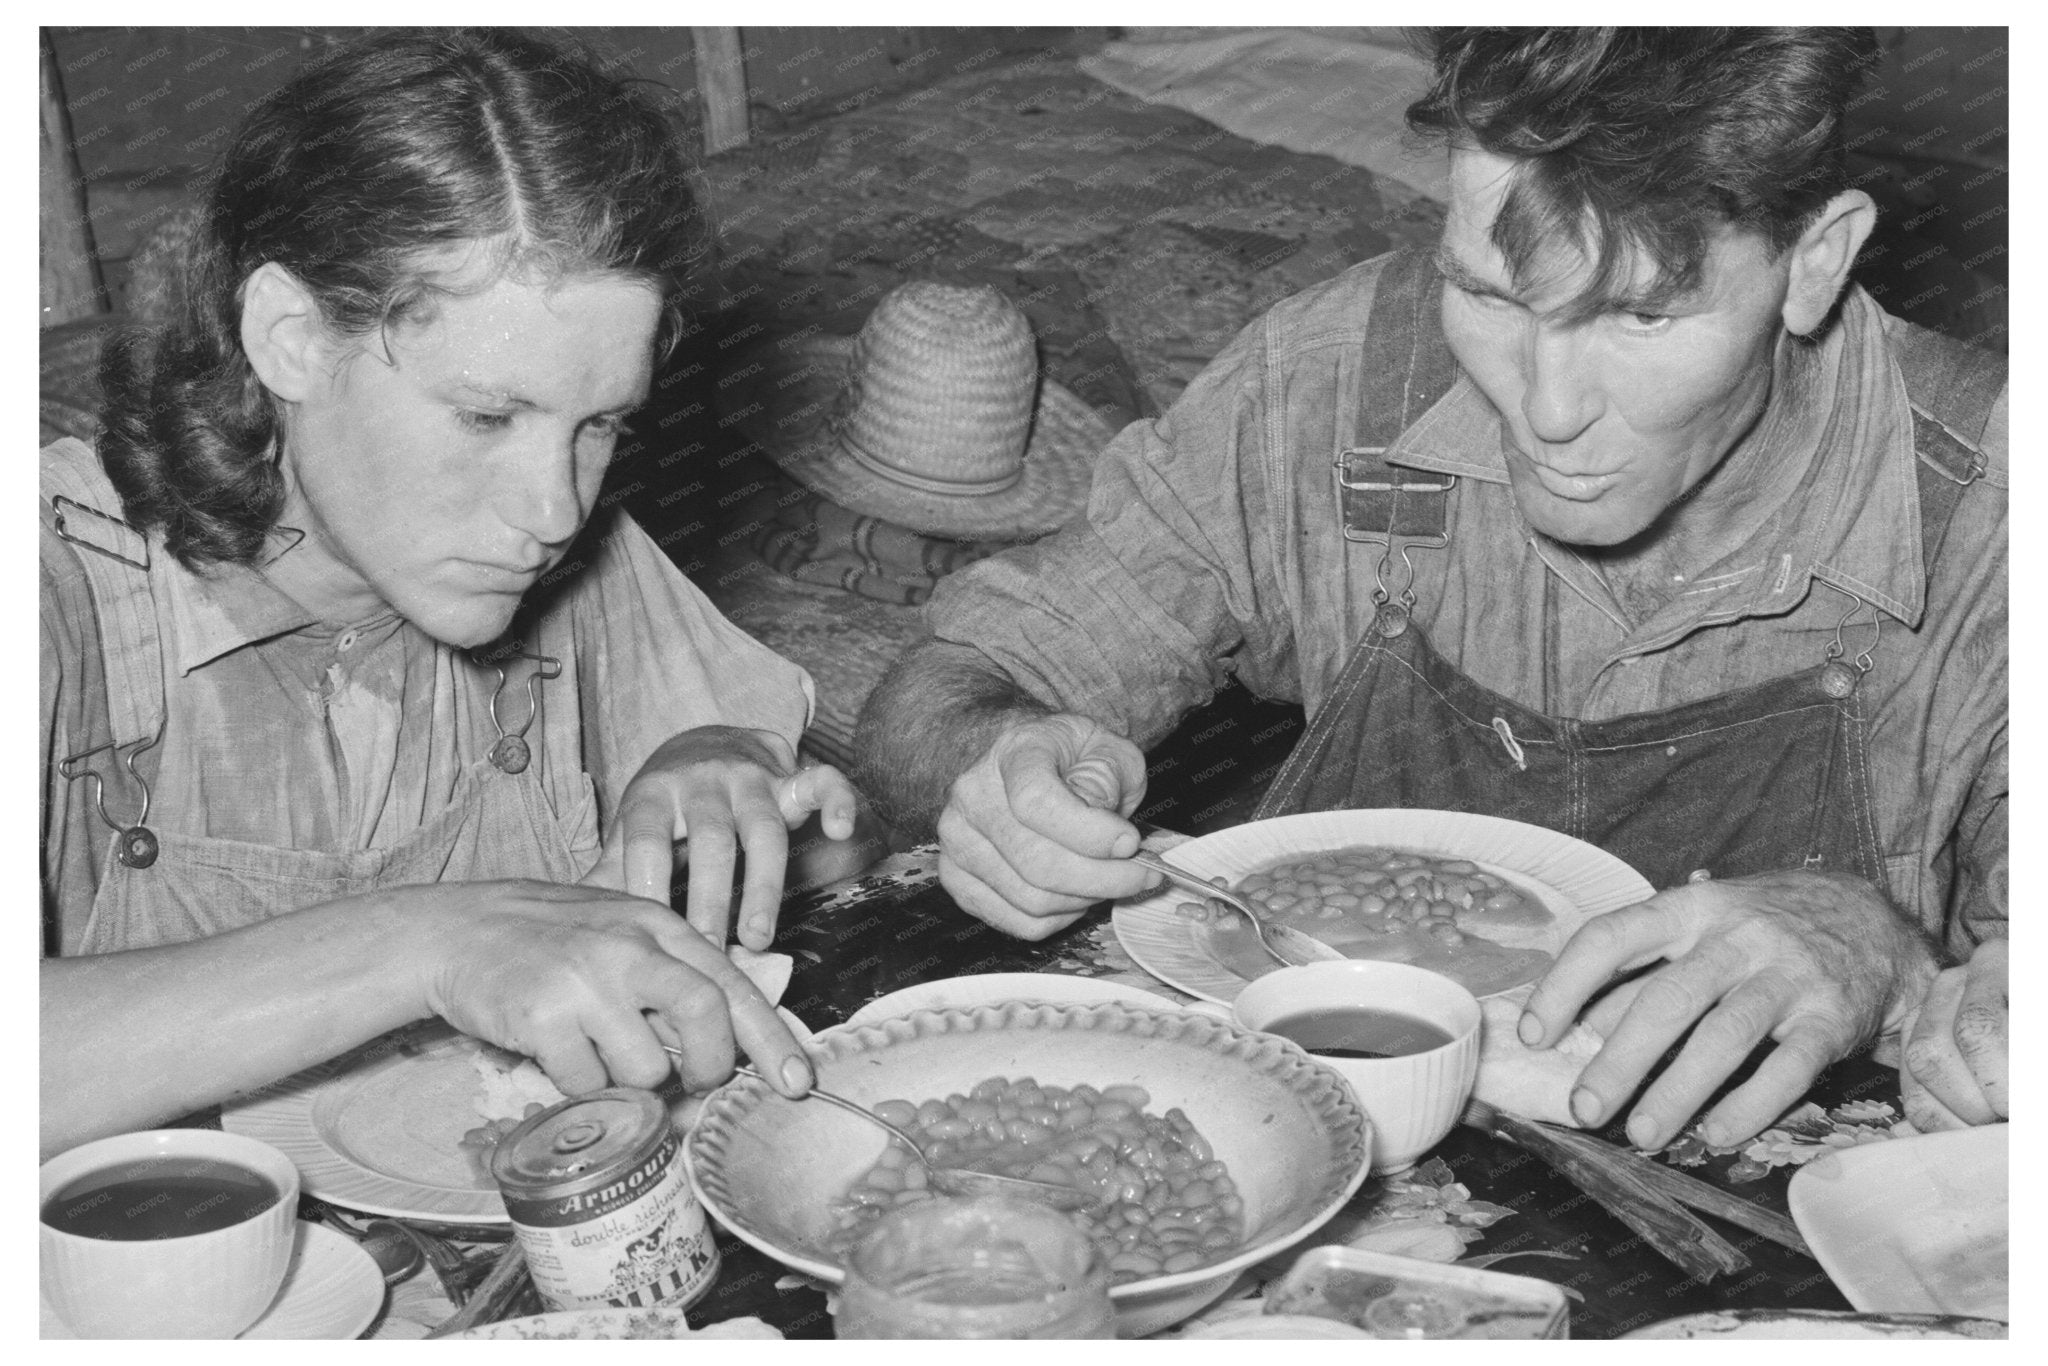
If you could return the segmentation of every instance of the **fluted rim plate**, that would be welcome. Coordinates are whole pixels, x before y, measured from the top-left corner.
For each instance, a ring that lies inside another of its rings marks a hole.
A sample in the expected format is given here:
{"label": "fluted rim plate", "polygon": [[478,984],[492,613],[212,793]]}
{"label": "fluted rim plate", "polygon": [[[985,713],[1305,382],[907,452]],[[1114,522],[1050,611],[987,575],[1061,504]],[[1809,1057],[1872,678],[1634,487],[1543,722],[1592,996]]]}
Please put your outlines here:
{"label": "fluted rim plate", "polygon": [[[976,1007],[920,1010],[874,1023],[821,1030],[808,1044],[820,1085],[869,1104],[898,1095],[939,1095],[965,1090],[988,1075],[1029,1076],[1045,1085],[1138,1083],[1151,1092],[1156,1112],[1179,1105],[1226,1163],[1251,1212],[1267,1217],[1254,1200],[1275,1183],[1296,1182],[1274,1218],[1231,1257],[1187,1271],[1130,1282],[1111,1289],[1112,1301],[1137,1300],[1223,1279],[1311,1235],[1359,1189],[1369,1170],[1371,1126],[1347,1082],[1291,1042],[1192,1011],[1148,1009],[1115,1002],[1060,1006],[1017,1001]],[[886,1136],[861,1121],[817,1105],[808,1122],[825,1130],[813,1151],[748,1188],[730,1170],[735,1163],[770,1161],[760,1146],[789,1134],[801,1102],[786,1101],[760,1080],[740,1076],[712,1094],[684,1148],[692,1186],[711,1215],[741,1240],[798,1271],[837,1284],[841,1267],[820,1240],[829,1230],[828,1204],[880,1151]],[[798,1197],[760,1188],[776,1180],[799,1180],[817,1191],[801,1196],[811,1231],[777,1224],[769,1205]],[[1231,1107],[1273,1106],[1259,1116],[1232,1117]],[[955,1049],[940,1041],[948,1036],[974,1038],[976,1046]],[[1239,1125],[1271,1144],[1231,1140]],[[1183,1052],[1182,1068],[1192,1080],[1174,1081],[1170,1062]],[[770,1107],[779,1118],[750,1127],[749,1118]],[[891,1049],[915,1075],[891,1072]],[[1122,1075],[1108,1075],[1114,1059],[1130,1064]]]}

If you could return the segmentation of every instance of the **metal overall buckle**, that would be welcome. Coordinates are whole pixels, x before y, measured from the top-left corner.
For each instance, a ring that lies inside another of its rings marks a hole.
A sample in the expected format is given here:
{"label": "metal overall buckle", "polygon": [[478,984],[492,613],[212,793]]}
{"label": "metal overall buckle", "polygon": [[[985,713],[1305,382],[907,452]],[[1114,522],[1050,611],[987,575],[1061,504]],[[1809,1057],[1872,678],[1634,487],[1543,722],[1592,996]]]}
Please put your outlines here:
{"label": "metal overall buckle", "polygon": [[67,519],[66,508],[100,519],[140,540],[140,535],[130,523],[64,495],[59,494],[51,497],[52,528],[60,538],[72,544],[97,553],[146,573],[150,567],[146,540],[142,542],[144,559],[138,560],[71,530]]}
{"label": "metal overall buckle", "polygon": [[487,756],[493,765],[510,776],[525,771],[531,761],[531,747],[525,737],[538,714],[539,696],[541,684],[561,676],[561,661],[554,657],[514,650],[501,658],[522,658],[536,663],[538,667],[527,676],[528,715],[516,731],[507,731],[499,715],[499,702],[509,677],[507,669],[501,664],[493,662],[488,664],[499,676],[489,703],[490,717],[498,735]]}
{"label": "metal overall buckle", "polygon": [[[165,726],[161,723],[155,735],[124,747],[118,741],[111,741],[65,758],[59,763],[59,772],[68,782],[87,777],[93,783],[92,799],[100,817],[120,837],[115,855],[123,865],[135,869],[145,869],[153,865],[159,854],[159,840],[146,824],[152,798],[150,786],[134,766],[137,756],[161,742]],[[105,780],[97,768],[85,765],[84,761],[104,751],[113,751],[141,792],[141,809],[132,823],[124,823],[112,817],[105,804]]]}
{"label": "metal overall buckle", "polygon": [[[1854,601],[1837,625],[1833,638],[1824,652],[1825,661],[1820,678],[1820,687],[1825,694],[1837,700],[1846,699],[1854,693],[1874,664],[1874,652],[1881,640],[1883,613],[1854,595],[1850,595]],[[1854,617],[1867,606],[1872,612],[1873,635],[1868,645],[1852,659],[1845,660],[1846,650],[1844,631]]]}
{"label": "metal overall buckle", "polygon": [[[1387,447],[1352,447],[1341,451],[1333,463],[1343,515],[1342,534],[1349,542],[1380,545],[1381,553],[1374,565],[1375,580],[1373,629],[1386,638],[1400,635],[1407,629],[1416,599],[1414,588],[1417,570],[1410,556],[1412,549],[1442,549],[1448,545],[1447,530],[1426,534],[1396,534],[1392,524],[1400,508],[1397,501],[1386,530],[1353,526],[1346,491],[1396,495],[1447,495],[1458,481],[1458,475],[1442,474],[1433,479],[1390,481],[1375,470],[1372,477],[1358,478],[1353,469],[1354,457],[1382,457]],[[1397,549],[1405,573],[1397,594],[1388,582],[1388,571]],[[1444,525],[1439,513],[1436,525]]]}

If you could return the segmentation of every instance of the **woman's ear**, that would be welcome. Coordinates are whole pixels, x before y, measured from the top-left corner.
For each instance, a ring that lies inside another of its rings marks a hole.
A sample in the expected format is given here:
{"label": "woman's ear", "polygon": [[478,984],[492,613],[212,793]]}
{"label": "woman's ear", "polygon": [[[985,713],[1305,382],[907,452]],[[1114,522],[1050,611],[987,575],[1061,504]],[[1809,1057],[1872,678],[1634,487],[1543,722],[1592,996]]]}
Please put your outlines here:
{"label": "woman's ear", "polygon": [[302,402],[329,380],[325,362],[328,336],[320,306],[303,283],[275,261],[260,266],[243,284],[239,338],[257,376],[276,397],[287,402]]}
{"label": "woman's ear", "polygon": [[1811,334],[1825,320],[1846,284],[1856,256],[1876,223],[1876,208],[1868,193],[1854,189],[1841,192],[1827,203],[1790,249],[1790,270],[1782,320],[1789,331],[1800,336]]}

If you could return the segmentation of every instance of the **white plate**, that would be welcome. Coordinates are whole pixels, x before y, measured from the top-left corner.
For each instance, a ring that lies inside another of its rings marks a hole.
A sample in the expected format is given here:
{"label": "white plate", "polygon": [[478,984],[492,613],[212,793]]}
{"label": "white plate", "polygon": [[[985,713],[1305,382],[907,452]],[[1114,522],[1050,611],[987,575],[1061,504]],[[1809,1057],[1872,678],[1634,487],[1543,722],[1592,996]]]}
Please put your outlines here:
{"label": "white plate", "polygon": [[2009,1207],[2008,1124],[1890,1139],[1845,1149],[1811,1160],[1794,1175],[1788,1187],[1789,1212],[1818,1261],[1853,1307],[1865,1312],[1949,1314],[2005,1320],[2009,1318]]}
{"label": "white plate", "polygon": [[[298,1219],[293,1253],[279,1294],[262,1316],[238,1337],[242,1339],[348,1339],[360,1336],[375,1320],[384,1305],[385,1286],[374,1260],[352,1239],[333,1229]],[[45,1300],[41,1301],[40,1336],[45,1339],[74,1340],[74,1335]]]}
{"label": "white plate", "polygon": [[[276,1146],[297,1164],[304,1193],[356,1211],[444,1224],[504,1225],[508,1220],[501,1197],[489,1178],[476,1170],[461,1143],[462,1135],[486,1122],[474,1106],[480,1082],[470,1057],[482,1044],[443,1022],[431,1021],[406,1027],[223,1107],[223,1128]],[[688,1128],[703,1098],[664,1089],[677,1128]],[[801,1045],[812,1032],[786,1008],[776,1010]]]}
{"label": "white plate", "polygon": [[[1291,856],[1361,845],[1393,847],[1442,858],[1462,858],[1500,876],[1541,901],[1553,913],[1553,924],[1522,935],[1490,935],[1508,948],[1540,948],[1553,955],[1579,926],[1596,915],[1634,904],[1654,894],[1651,885],[1629,865],[1593,845],[1542,827],[1490,816],[1426,810],[1382,809],[1306,813],[1244,824],[1180,844],[1169,855],[1176,864],[1206,878],[1220,876],[1232,881],[1253,870]],[[1170,886],[1159,893],[1117,904],[1112,911],[1113,930],[1126,952],[1146,970],[1172,986],[1226,1006],[1249,980],[1225,966],[1195,941],[1192,924],[1175,910],[1189,895]]]}
{"label": "white plate", "polygon": [[851,1015],[846,1023],[865,1025],[920,1009],[967,1008],[1007,1000],[1019,1000],[1055,1004],[1090,1004],[1111,999],[1158,1009],[1178,1009],[1176,1001],[1141,988],[1109,980],[1053,973],[999,973],[957,976],[925,982],[879,997]]}
{"label": "white plate", "polygon": [[486,1122],[472,1104],[480,1085],[471,1057],[481,1044],[440,1021],[405,1028],[223,1108],[223,1128],[276,1146],[296,1162],[305,1193],[354,1210],[452,1224],[505,1224],[503,1201],[488,1177],[476,1172],[460,1142],[462,1134]]}
{"label": "white plate", "polygon": [[601,1340],[705,1338],[782,1340],[782,1333],[752,1315],[693,1330],[683,1310],[661,1308],[641,1309],[614,1308],[561,1311],[534,1315],[478,1326],[451,1336],[460,1339],[495,1340]]}

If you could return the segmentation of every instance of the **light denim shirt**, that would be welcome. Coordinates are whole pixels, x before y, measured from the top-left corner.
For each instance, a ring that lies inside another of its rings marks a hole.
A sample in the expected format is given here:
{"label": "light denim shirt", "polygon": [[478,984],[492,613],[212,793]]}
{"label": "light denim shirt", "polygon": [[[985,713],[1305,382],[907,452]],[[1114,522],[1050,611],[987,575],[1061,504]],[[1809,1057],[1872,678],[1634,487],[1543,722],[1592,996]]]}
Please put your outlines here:
{"label": "light denim shirt", "polygon": [[[347,853],[397,846],[447,805],[465,769],[482,758],[498,734],[488,715],[497,675],[392,614],[346,628],[322,627],[255,569],[227,565],[205,576],[186,571],[167,558],[156,599],[167,714],[148,820],[160,832],[284,849]],[[543,684],[543,724],[564,729],[546,748],[581,760],[549,790],[565,794],[555,815],[587,860],[628,781],[659,744],[680,731],[714,723],[772,731],[794,748],[810,718],[815,695],[808,674],[728,623],[624,512],[606,512],[548,578],[560,589],[547,613],[559,638],[572,641],[578,710],[548,705]],[[56,771],[58,760],[106,735],[106,697],[94,612],[79,554],[44,528],[41,560],[41,730],[45,776],[43,883],[45,916],[56,916],[68,949],[94,904],[111,832],[94,810],[88,782],[66,782]],[[500,708],[511,729],[529,714],[523,690],[514,686]]]}
{"label": "light denim shirt", "polygon": [[[1415,617],[1444,659],[1486,687],[1547,714],[1597,721],[1702,700],[1819,664],[1851,607],[1842,645],[1850,658],[1877,642],[1865,689],[1880,844],[1899,903],[1957,950],[2005,931],[2007,794],[2006,399],[2001,395],[1982,443],[1989,470],[1965,491],[1932,574],[1923,571],[1911,408],[1886,332],[1901,325],[1855,288],[1822,341],[1788,343],[1756,438],[1805,470],[1800,493],[1783,508],[1761,509],[1741,547],[1646,619],[1632,620],[1587,560],[1527,527],[1508,487],[1499,416],[1466,377],[1399,437],[1388,458],[1405,466],[1461,476],[1449,497],[1448,550],[1413,550]],[[1371,615],[1377,547],[1345,541],[1331,461],[1356,439],[1364,333],[1382,262],[1373,260],[1283,302],[1233,340],[1164,416],[1128,426],[1099,458],[1087,511],[1055,536],[968,567],[942,581],[926,611],[936,637],[979,648],[1042,702],[1088,715],[1148,746],[1234,674],[1256,694],[1320,707]]]}

